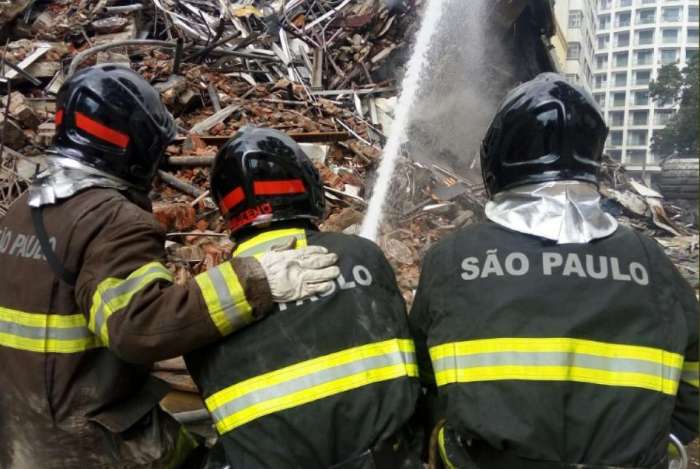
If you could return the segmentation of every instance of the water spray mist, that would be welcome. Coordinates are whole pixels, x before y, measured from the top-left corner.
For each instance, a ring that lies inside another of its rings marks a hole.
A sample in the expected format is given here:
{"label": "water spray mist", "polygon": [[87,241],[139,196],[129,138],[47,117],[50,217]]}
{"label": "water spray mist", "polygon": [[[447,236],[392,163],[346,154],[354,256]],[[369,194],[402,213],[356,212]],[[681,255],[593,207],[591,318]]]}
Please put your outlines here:
{"label": "water spray mist", "polygon": [[438,27],[445,7],[446,0],[429,0],[425,8],[425,13],[402,84],[402,89],[395,112],[395,117],[390,130],[387,142],[384,148],[376,182],[374,186],[373,193],[362,227],[360,235],[371,240],[376,240],[383,208],[397,160],[400,154],[401,143],[404,139],[406,129],[410,121],[411,111],[419,89],[424,70],[429,62],[428,52],[431,41]]}

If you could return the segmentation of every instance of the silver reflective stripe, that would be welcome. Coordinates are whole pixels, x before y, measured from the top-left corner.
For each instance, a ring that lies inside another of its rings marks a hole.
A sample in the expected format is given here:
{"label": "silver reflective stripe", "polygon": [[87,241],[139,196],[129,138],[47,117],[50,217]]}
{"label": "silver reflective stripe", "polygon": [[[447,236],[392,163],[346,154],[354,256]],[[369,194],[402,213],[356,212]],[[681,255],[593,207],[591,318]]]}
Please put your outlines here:
{"label": "silver reflective stripe", "polygon": [[674,381],[678,381],[681,371],[680,369],[648,361],[624,358],[613,358],[577,353],[549,352],[495,352],[489,353],[464,355],[443,357],[433,361],[434,372],[438,372],[453,369],[463,369],[500,366],[553,366],[586,368],[616,372],[638,373],[655,376]]}
{"label": "silver reflective stripe", "polygon": [[33,327],[4,321],[0,320],[0,333],[5,333],[20,337],[31,339],[50,339],[65,340],[89,338],[93,336],[87,327],[60,328],[52,327]]}
{"label": "silver reflective stripe", "polygon": [[[143,279],[150,275],[158,273],[166,273],[171,276],[170,272],[161,265],[154,265],[138,276],[125,280],[121,283],[113,288],[107,289],[100,294],[100,305],[95,315],[95,332],[99,337],[105,318],[105,309],[111,301],[125,294],[132,293],[137,293],[134,290]],[[152,279],[154,281],[160,279]],[[145,284],[142,288],[146,286]]]}
{"label": "silver reflective stripe", "polygon": [[223,312],[230,322],[233,330],[236,330],[248,324],[247,316],[241,313],[237,307],[235,302],[231,295],[227,282],[219,268],[215,268],[207,271],[207,273],[215,289]]}
{"label": "silver reflective stripe", "polygon": [[305,233],[301,233],[296,235],[283,236],[275,239],[257,244],[245,250],[235,253],[235,257],[250,257],[267,252],[273,247],[287,244],[292,239],[300,240],[305,238]]}
{"label": "silver reflective stripe", "polygon": [[226,403],[211,411],[215,421],[220,421],[227,417],[256,404],[278,398],[343,378],[367,371],[397,365],[415,363],[415,354],[411,352],[398,351],[392,353],[384,354],[355,361],[309,374],[243,395]]}

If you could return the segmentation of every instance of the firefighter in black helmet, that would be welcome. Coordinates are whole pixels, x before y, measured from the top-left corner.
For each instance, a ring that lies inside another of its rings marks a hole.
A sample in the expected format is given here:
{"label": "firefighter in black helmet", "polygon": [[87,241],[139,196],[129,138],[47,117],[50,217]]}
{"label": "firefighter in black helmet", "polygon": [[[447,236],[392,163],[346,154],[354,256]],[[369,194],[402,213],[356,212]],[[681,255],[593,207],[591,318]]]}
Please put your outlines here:
{"label": "firefighter in black helmet", "polygon": [[272,308],[272,301],[287,301],[330,289],[338,268],[328,268],[334,257],[321,249],[270,253],[266,259],[232,259],[182,285],[175,285],[172,273],[165,267],[164,233],[151,214],[147,195],[165,148],[175,135],[175,124],[152,86],[130,69],[110,64],[85,69],[67,80],[57,96],[56,139],[45,160],[47,168],[34,179],[27,194],[18,199],[0,221],[0,358],[3,368],[0,390],[0,467],[10,469],[39,468],[45,469],[174,468],[181,465],[194,445],[193,438],[157,406],[169,387],[148,375],[151,362],[177,356],[214,341],[258,319]]}
{"label": "firefighter in black helmet", "polygon": [[600,468],[609,467],[664,468],[670,433],[688,444],[698,433],[698,306],[692,290],[653,239],[620,225],[601,209],[597,187],[600,162],[607,129],[599,109],[588,92],[567,82],[558,74],[546,73],[511,90],[500,107],[483,142],[481,161],[484,181],[490,197],[485,213],[490,222],[467,227],[438,242],[424,258],[420,281],[410,318],[423,383],[432,405],[427,421],[447,421],[435,426],[434,436],[446,468]]}
{"label": "firefighter in black helmet", "polygon": [[414,410],[419,387],[412,340],[410,339],[403,300],[388,262],[374,243],[354,236],[319,232],[315,225],[324,214],[324,197],[318,172],[299,146],[285,134],[275,130],[247,127],[234,136],[218,153],[212,170],[211,192],[229,226],[236,245],[233,258],[258,257],[276,246],[323,246],[338,254],[341,273],[331,291],[304,301],[279,304],[275,313],[233,337],[185,356],[188,367],[201,392],[218,430],[221,466],[250,469],[321,468],[421,468],[414,435],[406,425]]}

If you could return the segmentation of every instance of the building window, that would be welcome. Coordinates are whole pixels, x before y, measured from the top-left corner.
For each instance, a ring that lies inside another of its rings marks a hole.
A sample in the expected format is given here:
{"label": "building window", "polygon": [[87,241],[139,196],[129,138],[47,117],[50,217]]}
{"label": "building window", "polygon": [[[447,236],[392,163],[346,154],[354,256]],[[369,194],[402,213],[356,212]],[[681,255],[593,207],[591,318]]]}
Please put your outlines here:
{"label": "building window", "polygon": [[609,117],[611,127],[612,126],[617,126],[615,127],[623,126],[624,124],[624,111],[618,111],[614,112],[610,112]]}
{"label": "building window", "polygon": [[647,125],[649,118],[649,111],[631,111],[631,117],[632,125],[638,126],[643,125]]}
{"label": "building window", "polygon": [[583,15],[582,11],[578,10],[573,10],[569,12],[568,27],[572,29],[577,29],[581,28],[582,21],[583,19]]}
{"label": "building window", "polygon": [[690,49],[690,48],[686,50],[686,62],[689,62],[692,58],[697,59],[698,57],[698,49]]}
{"label": "building window", "polygon": [[629,130],[627,136],[627,144],[634,146],[643,146],[647,144],[647,130]]}
{"label": "building window", "polygon": [[612,0],[599,0],[598,3],[599,9],[604,10],[610,9],[612,4]]}
{"label": "building window", "polygon": [[656,20],[656,9],[648,9],[646,10],[640,10],[638,11],[636,23],[639,24],[654,24]]}
{"label": "building window", "polygon": [[571,42],[573,43],[569,43],[567,51],[567,60],[578,60],[580,57],[581,48],[580,43],[576,42]]}
{"label": "building window", "polygon": [[578,84],[579,80],[579,78],[578,74],[566,74],[566,78],[569,83]]}
{"label": "building window", "polygon": [[630,12],[626,12],[624,13],[618,13],[616,16],[616,21],[615,26],[619,28],[620,27],[629,27],[631,23],[631,14]]}
{"label": "building window", "polygon": [[625,106],[626,94],[625,92],[618,92],[612,94],[613,100],[613,106],[618,107],[623,107]]}
{"label": "building window", "polygon": [[597,56],[596,57],[596,69],[600,70],[602,69],[606,69],[608,65],[608,56],[606,55],[599,55]]}
{"label": "building window", "polygon": [[597,102],[600,107],[605,107],[605,93],[596,93],[594,96],[595,101]]}
{"label": "building window", "polygon": [[629,46],[629,32],[623,32],[619,33],[615,33],[615,46],[618,47],[625,47]]}
{"label": "building window", "polygon": [[613,76],[613,86],[618,87],[622,87],[626,86],[627,82],[627,74],[628,73],[625,72],[621,73],[615,73]]}
{"label": "building window", "polygon": [[628,52],[621,52],[623,53],[618,53],[614,54],[614,61],[615,67],[626,67],[628,64]]}
{"label": "building window", "polygon": [[662,17],[664,22],[679,22],[681,19],[681,7],[668,7],[663,9]]}
{"label": "building window", "polygon": [[688,15],[688,21],[692,23],[697,23],[699,20],[699,7],[697,6],[689,6]]}
{"label": "building window", "polygon": [[679,30],[677,29],[664,29],[662,32],[662,39],[663,43],[668,44],[674,44],[678,43],[679,34]]}
{"label": "building window", "polygon": [[678,49],[661,49],[661,64],[666,65],[677,62],[678,58]]}
{"label": "building window", "polygon": [[636,54],[635,65],[652,65],[653,61],[653,50],[643,50],[641,51],[637,51]]}
{"label": "building window", "polygon": [[618,0],[618,7],[628,7],[632,5],[632,0]]}
{"label": "building window", "polygon": [[690,44],[698,44],[700,38],[699,35],[699,30],[697,29],[688,29],[687,34],[687,42]]}
{"label": "building window", "polygon": [[621,162],[622,157],[622,153],[621,150],[608,150],[607,153],[614,161]]}
{"label": "building window", "polygon": [[637,34],[637,45],[649,45],[653,43],[654,37],[654,30],[646,30],[642,31],[638,31]]}
{"label": "building window", "polygon": [[648,85],[650,81],[650,77],[651,73],[649,70],[641,70],[639,71],[635,71],[634,74],[634,85],[640,86],[643,85]]}
{"label": "building window", "polygon": [[647,152],[646,150],[627,150],[627,159],[629,165],[641,166],[645,164]]}
{"label": "building window", "polygon": [[599,29],[602,30],[606,30],[610,28],[611,21],[610,16],[610,15],[602,15],[598,17],[599,23]]}
{"label": "building window", "polygon": [[643,5],[651,4],[655,4],[657,0],[642,0],[641,3]]}
{"label": "building window", "polygon": [[623,132],[621,131],[614,131],[610,132],[609,142],[610,146],[621,146],[623,142]]}
{"label": "building window", "polygon": [[649,92],[647,91],[637,91],[635,92],[634,93],[633,104],[637,106],[641,106],[648,105],[649,103]]}
{"label": "building window", "polygon": [[674,110],[656,110],[654,117],[654,125],[667,125],[671,119],[674,115]]}
{"label": "building window", "polygon": [[606,73],[601,75],[596,75],[594,80],[595,88],[599,89],[601,88],[605,88],[607,84],[607,77]]}
{"label": "building window", "polygon": [[608,34],[606,34],[602,36],[598,36],[597,41],[599,50],[606,49],[609,47],[610,39]]}

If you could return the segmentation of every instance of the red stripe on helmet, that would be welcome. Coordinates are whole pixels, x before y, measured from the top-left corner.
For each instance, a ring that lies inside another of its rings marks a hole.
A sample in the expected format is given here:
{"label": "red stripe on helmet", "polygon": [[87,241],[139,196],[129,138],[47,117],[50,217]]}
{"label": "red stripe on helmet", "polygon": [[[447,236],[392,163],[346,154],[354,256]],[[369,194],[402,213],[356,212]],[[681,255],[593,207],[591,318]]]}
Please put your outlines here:
{"label": "red stripe on helmet", "polygon": [[237,187],[232,191],[227,194],[220,202],[221,211],[225,214],[234,207],[240,203],[245,199],[245,195],[241,187]]}
{"label": "red stripe on helmet", "polygon": [[75,123],[76,127],[91,135],[124,149],[128,146],[129,141],[129,137],[128,135],[110,128],[102,124],[79,112],[75,112]]}
{"label": "red stripe on helmet", "polygon": [[60,126],[63,120],[63,109],[61,109],[57,111],[55,115],[55,124]]}
{"label": "red stripe on helmet", "polygon": [[292,194],[305,193],[306,191],[305,187],[301,179],[293,179],[291,180],[258,181],[254,181],[254,191],[256,195],[277,195]]}

